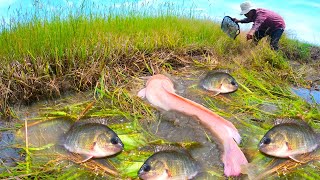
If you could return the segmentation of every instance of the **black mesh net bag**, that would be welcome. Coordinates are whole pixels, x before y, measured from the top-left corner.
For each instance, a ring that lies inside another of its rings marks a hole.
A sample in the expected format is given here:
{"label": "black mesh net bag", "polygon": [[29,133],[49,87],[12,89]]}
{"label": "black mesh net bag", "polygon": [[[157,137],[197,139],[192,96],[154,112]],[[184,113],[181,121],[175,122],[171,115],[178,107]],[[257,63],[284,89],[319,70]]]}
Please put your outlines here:
{"label": "black mesh net bag", "polygon": [[229,16],[225,16],[223,19],[223,20],[221,24],[221,28],[223,32],[224,32],[230,37],[234,39],[240,34],[240,29],[238,23],[234,22],[232,18]]}

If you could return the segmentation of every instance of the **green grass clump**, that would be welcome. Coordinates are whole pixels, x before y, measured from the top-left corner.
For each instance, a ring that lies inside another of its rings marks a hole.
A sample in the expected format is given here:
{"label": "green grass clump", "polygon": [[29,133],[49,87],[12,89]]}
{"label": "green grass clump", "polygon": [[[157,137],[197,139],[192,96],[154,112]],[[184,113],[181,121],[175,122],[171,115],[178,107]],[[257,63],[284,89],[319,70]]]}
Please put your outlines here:
{"label": "green grass clump", "polygon": [[310,60],[310,47],[312,47],[312,45],[307,43],[300,42],[297,40],[291,40],[284,36],[285,37],[281,39],[280,44],[281,44],[286,47],[282,50],[286,56],[287,59],[294,60],[305,61]]}
{"label": "green grass clump", "polygon": [[96,84],[101,72],[111,69],[123,70],[126,76],[136,73],[146,73],[143,65],[153,62],[145,62],[143,58],[154,52],[163,51],[176,51],[182,49],[194,49],[198,51],[207,46],[216,47],[218,56],[230,54],[235,45],[232,40],[225,38],[217,25],[208,21],[175,17],[170,15],[157,17],[145,17],[137,15],[127,16],[114,16],[110,15],[105,18],[94,16],[71,16],[66,19],[55,17],[50,21],[36,18],[26,23],[20,24],[14,29],[1,32],[0,37],[0,53],[2,70],[1,71],[1,100],[1,112],[6,115],[8,106],[19,101],[30,102],[41,99],[55,97],[66,91],[74,91],[92,89]]}

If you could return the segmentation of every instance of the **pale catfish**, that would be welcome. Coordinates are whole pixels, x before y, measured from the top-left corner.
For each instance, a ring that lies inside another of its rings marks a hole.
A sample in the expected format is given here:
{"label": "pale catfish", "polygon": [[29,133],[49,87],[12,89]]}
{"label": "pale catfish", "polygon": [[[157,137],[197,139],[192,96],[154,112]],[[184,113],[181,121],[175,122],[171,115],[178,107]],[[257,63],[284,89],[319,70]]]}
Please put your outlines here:
{"label": "pale catfish", "polygon": [[192,116],[196,116],[202,125],[209,129],[215,136],[219,138],[223,146],[222,161],[224,165],[224,172],[226,176],[236,176],[240,175],[241,171],[241,166],[249,163],[243,153],[238,146],[237,143],[240,143],[241,138],[237,130],[233,124],[222,117],[216,114],[203,106],[199,104],[176,94],[172,81],[167,77],[161,74],[157,74],[149,78],[146,84],[146,87],[139,91],[138,96],[146,99],[154,106],[168,111],[171,110],[177,111]]}

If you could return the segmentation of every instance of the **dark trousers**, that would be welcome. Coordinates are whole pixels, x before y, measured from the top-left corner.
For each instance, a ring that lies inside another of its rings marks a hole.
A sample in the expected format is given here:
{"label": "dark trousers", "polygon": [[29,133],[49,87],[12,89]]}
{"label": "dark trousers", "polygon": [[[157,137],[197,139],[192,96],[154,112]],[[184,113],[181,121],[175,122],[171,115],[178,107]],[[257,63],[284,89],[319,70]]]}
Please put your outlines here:
{"label": "dark trousers", "polygon": [[279,41],[284,31],[284,29],[280,28],[275,30],[271,32],[267,31],[269,30],[263,31],[265,30],[259,30],[255,32],[254,37],[254,41],[256,45],[263,37],[264,37],[268,35],[268,37],[269,35],[271,39],[270,41],[270,45],[272,49],[277,50],[279,49],[278,44]]}

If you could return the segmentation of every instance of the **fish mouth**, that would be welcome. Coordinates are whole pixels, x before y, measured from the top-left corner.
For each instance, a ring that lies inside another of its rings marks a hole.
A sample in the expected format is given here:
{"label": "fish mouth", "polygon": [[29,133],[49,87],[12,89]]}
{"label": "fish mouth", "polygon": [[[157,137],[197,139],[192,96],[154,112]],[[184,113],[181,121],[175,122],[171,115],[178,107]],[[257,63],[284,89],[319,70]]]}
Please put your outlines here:
{"label": "fish mouth", "polygon": [[258,146],[259,151],[265,154],[266,154],[270,155],[270,151],[271,151],[275,148],[273,148],[269,145],[264,144],[263,142],[260,142]]}
{"label": "fish mouth", "polygon": [[259,151],[267,155],[272,156],[284,158],[287,157],[287,156],[283,154],[284,153],[280,151],[278,147],[269,145],[266,145],[262,143],[263,144],[259,145]]}
{"label": "fish mouth", "polygon": [[120,149],[118,150],[121,151],[124,149],[124,144],[120,141],[117,145],[116,143],[116,148]]}
{"label": "fish mouth", "polygon": [[115,150],[119,152],[123,150],[124,149],[124,145],[121,143],[117,144],[116,144],[114,148]]}
{"label": "fish mouth", "polygon": [[145,172],[141,172],[143,173],[138,174],[138,177],[142,179],[147,179],[147,176]]}
{"label": "fish mouth", "polygon": [[150,180],[159,179],[159,177],[155,174],[150,172],[142,171],[144,170],[139,170],[138,175],[139,178],[145,180]]}
{"label": "fish mouth", "polygon": [[138,172],[138,177],[142,179],[147,179],[148,177],[147,171],[146,173],[141,167],[140,170]]}
{"label": "fish mouth", "polygon": [[258,146],[259,151],[260,151],[267,154],[266,152],[274,149],[271,145],[267,145],[262,142],[260,142]]}
{"label": "fish mouth", "polygon": [[111,155],[117,154],[118,153],[122,151],[123,151],[124,147],[123,144],[117,143],[119,144],[112,145],[114,146],[109,146],[105,147],[105,150],[109,152],[112,152]]}

